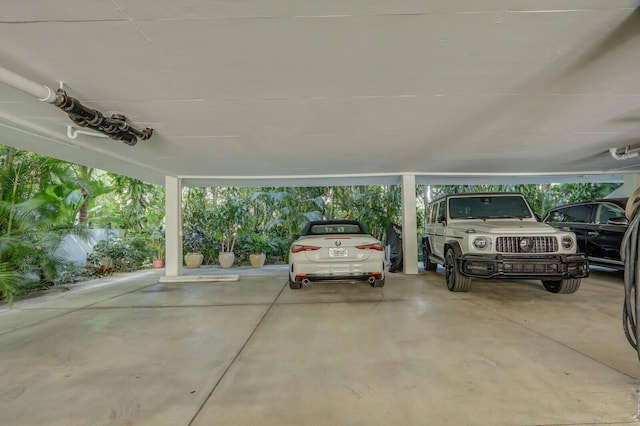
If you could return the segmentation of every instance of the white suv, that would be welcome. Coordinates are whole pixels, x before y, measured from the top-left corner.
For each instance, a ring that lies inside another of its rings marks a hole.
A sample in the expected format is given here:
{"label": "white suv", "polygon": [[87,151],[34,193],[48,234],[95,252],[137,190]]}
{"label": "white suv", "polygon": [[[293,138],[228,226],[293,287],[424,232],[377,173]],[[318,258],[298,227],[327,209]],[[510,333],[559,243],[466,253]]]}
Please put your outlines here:
{"label": "white suv", "polygon": [[589,276],[589,264],[586,256],[578,252],[575,233],[560,230],[538,221],[523,195],[519,193],[466,193],[445,196],[429,204],[426,214],[425,235],[422,242],[423,257],[426,270],[435,270],[438,264],[444,265],[447,288],[451,291],[468,291],[473,277],[488,279],[500,278],[519,279],[541,279],[545,288],[551,293],[572,293],[578,290],[581,278]]}

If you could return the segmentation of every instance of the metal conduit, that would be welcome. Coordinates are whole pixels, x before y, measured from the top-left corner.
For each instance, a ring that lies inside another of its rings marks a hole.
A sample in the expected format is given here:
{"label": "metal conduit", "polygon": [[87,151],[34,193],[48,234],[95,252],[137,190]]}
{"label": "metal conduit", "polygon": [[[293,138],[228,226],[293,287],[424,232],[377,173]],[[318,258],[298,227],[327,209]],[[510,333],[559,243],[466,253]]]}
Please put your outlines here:
{"label": "metal conduit", "polygon": [[122,141],[126,144],[132,146],[136,144],[138,139],[147,140],[153,135],[152,127],[139,130],[129,125],[125,116],[121,114],[113,114],[107,118],[101,113],[84,105],[77,99],[67,95],[62,88],[54,92],[50,88],[40,85],[0,66],[0,81],[14,88],[37,98],[41,101],[51,103],[62,109],[74,123],[82,127],[86,127],[99,132],[113,139]]}
{"label": "metal conduit", "polygon": [[36,83],[0,66],[0,82],[8,85],[14,88],[37,98],[41,101],[50,103],[54,103],[57,98],[57,94],[51,89],[45,86]]}

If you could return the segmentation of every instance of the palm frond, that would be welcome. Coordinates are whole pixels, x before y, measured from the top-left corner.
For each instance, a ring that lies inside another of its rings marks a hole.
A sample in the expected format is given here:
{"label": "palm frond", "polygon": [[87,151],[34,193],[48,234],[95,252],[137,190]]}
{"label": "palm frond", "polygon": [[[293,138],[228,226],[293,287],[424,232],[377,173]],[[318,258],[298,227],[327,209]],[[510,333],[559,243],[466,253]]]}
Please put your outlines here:
{"label": "palm frond", "polygon": [[0,295],[6,298],[8,305],[11,306],[18,290],[18,286],[21,278],[20,274],[16,272],[6,263],[2,262],[0,265]]}

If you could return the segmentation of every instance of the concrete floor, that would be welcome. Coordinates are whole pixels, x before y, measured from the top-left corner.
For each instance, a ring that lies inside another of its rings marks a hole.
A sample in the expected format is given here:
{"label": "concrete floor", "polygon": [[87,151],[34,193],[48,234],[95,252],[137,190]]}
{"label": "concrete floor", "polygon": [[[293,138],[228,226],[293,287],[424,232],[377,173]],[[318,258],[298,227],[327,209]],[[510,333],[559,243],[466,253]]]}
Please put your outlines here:
{"label": "concrete floor", "polygon": [[[640,362],[623,335],[621,316],[624,289],[620,275],[595,271],[575,295],[550,295],[537,281],[475,281],[470,293],[448,293],[441,270],[413,276],[389,274],[385,288],[375,289],[364,283],[323,283],[292,291],[286,284],[286,266],[268,266],[262,269],[236,268],[227,271],[241,276],[239,281],[218,283],[158,283],[162,271],[148,271],[76,285],[71,291],[20,301],[10,310],[0,308],[0,425],[199,425],[527,425],[636,424],[639,418]],[[228,272],[215,267],[198,269],[198,274]]]}

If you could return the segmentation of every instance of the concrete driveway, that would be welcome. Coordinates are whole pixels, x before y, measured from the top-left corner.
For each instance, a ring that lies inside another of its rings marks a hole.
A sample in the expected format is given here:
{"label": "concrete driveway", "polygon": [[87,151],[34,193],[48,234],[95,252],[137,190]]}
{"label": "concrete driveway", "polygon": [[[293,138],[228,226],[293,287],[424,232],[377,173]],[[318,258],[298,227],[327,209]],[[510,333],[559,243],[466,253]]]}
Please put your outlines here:
{"label": "concrete driveway", "polygon": [[162,271],[145,271],[76,285],[71,291],[17,302],[11,310],[0,308],[0,425],[200,425],[519,425],[638,424],[640,392],[640,362],[623,335],[621,316],[623,297],[622,277],[613,273],[594,272],[574,295],[553,295],[535,281],[475,281],[469,294],[447,292],[441,270],[413,276],[389,273],[385,288],[375,289],[364,283],[318,283],[296,291],[287,288],[286,265],[222,270],[216,267],[201,268],[197,274],[240,274],[239,282],[158,283]]}

